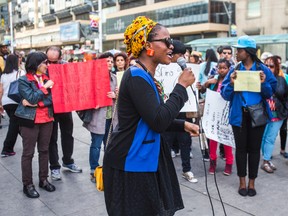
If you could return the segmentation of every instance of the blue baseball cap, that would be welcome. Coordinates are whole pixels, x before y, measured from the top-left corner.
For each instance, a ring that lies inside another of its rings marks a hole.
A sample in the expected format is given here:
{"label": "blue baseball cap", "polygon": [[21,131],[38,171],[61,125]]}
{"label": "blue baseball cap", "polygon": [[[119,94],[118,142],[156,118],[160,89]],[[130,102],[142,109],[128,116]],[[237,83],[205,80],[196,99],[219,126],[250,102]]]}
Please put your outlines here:
{"label": "blue baseball cap", "polygon": [[236,45],[231,46],[233,47],[238,48],[252,48],[256,49],[256,44],[255,40],[250,37],[246,35],[239,37]]}

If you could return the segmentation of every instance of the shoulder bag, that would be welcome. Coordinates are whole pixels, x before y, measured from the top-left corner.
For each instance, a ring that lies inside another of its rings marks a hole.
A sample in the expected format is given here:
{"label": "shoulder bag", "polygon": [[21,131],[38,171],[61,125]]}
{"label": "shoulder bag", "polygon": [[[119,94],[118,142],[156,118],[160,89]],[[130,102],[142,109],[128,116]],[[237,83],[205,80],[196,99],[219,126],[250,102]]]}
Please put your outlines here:
{"label": "shoulder bag", "polygon": [[[98,168],[97,166],[94,172],[94,176],[96,180],[96,189],[99,191],[104,191],[103,173],[103,168],[102,166],[98,166]],[[111,123],[108,134],[106,145],[106,150],[110,139],[113,127],[113,124]],[[117,105],[118,99],[116,99],[114,107],[115,107],[113,112],[112,119],[112,123],[115,116],[117,108]]]}
{"label": "shoulder bag", "polygon": [[[250,115],[251,119],[252,128],[258,127],[261,126],[266,125],[269,120],[269,119],[264,102],[261,99],[260,103],[253,105],[247,106],[248,111]],[[244,102],[246,103],[246,101],[242,94],[241,95],[241,96]]]}
{"label": "shoulder bag", "polygon": [[19,92],[18,85],[19,87],[19,84],[18,79],[21,74],[21,72],[19,69],[16,74],[16,80],[12,82],[11,82],[9,87],[8,94],[7,96],[11,99],[18,103],[20,103],[22,98]]}

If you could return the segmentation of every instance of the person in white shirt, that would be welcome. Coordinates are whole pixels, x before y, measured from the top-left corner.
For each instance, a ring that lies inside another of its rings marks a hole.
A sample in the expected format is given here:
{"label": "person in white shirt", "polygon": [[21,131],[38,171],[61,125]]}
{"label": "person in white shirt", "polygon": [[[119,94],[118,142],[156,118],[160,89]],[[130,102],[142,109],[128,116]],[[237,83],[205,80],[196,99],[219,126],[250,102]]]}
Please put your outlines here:
{"label": "person in white shirt", "polygon": [[20,77],[20,76],[25,75],[24,71],[19,69],[18,62],[18,56],[13,54],[12,54],[8,56],[6,61],[6,65],[1,77],[0,88],[0,109],[2,113],[5,111],[9,117],[9,125],[6,137],[3,144],[3,148],[1,154],[2,157],[12,156],[16,154],[14,151],[14,147],[16,142],[19,131],[19,128],[18,119],[14,114],[17,108],[18,104],[18,103],[8,97],[8,93],[10,85],[10,83],[14,81]]}

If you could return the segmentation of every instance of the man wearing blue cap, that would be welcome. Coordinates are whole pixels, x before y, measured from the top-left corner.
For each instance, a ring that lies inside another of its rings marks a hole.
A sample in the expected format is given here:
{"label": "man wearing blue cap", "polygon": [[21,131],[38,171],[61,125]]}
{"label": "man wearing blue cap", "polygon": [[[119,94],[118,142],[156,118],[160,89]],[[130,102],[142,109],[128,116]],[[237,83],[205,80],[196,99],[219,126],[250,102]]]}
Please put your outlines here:
{"label": "man wearing blue cap", "polygon": [[[271,113],[269,109],[267,109],[268,105],[266,100],[272,96],[276,88],[277,82],[271,71],[260,61],[256,55],[256,45],[255,40],[248,36],[243,36],[238,39],[237,45],[232,46],[237,48],[236,55],[237,61],[240,62],[237,66],[229,71],[222,84],[221,90],[221,94],[224,99],[230,101],[229,122],[232,126],[233,130],[236,147],[236,159],[237,173],[240,182],[238,192],[242,196],[256,196],[255,184],[255,180],[258,174],[258,170],[260,158],[260,151],[262,138],[265,128],[265,124],[257,127],[252,127],[252,120],[249,112],[248,107],[259,104],[263,101],[266,106],[269,117],[271,117]],[[234,91],[234,82],[237,78],[237,71],[260,71],[261,91],[259,92],[238,91]],[[249,178],[248,187],[246,186],[247,164],[247,157],[248,159],[248,176]]]}

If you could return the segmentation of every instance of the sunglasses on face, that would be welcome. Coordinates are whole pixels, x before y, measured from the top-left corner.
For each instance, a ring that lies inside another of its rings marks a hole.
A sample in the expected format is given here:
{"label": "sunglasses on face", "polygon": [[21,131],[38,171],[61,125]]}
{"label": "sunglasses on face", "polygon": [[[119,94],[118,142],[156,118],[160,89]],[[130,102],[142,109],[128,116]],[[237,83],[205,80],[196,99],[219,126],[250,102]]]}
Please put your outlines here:
{"label": "sunglasses on face", "polygon": [[227,55],[225,54],[231,55],[233,53],[229,52],[223,52],[224,55]]}
{"label": "sunglasses on face", "polygon": [[168,47],[166,48],[170,48],[170,47],[173,43],[173,39],[171,38],[165,38],[161,39],[156,39],[149,41],[152,42],[161,42],[166,43],[164,44]]}
{"label": "sunglasses on face", "polygon": [[274,68],[275,66],[276,65],[270,64],[269,65],[267,64],[265,65],[269,68]]}

